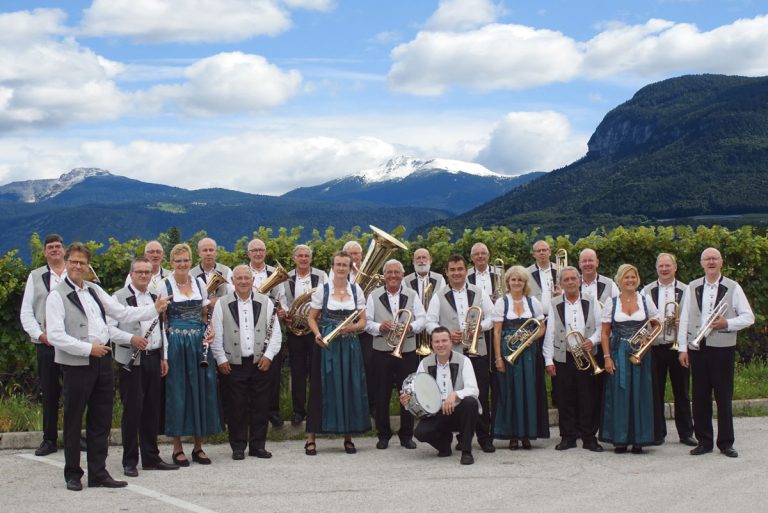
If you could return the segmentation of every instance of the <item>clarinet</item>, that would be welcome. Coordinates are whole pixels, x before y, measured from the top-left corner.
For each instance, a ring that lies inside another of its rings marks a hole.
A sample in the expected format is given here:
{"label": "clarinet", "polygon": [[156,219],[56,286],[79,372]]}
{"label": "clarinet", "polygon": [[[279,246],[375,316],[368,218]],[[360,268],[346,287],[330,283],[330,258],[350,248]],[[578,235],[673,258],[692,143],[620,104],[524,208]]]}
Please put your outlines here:
{"label": "clarinet", "polygon": [[[132,354],[129,362],[123,365],[122,368],[127,371],[131,373],[131,367],[135,362],[141,350],[139,349],[135,349]],[[152,323],[144,335],[144,338],[147,339],[149,338],[157,325],[159,321],[160,317],[158,316]]]}
{"label": "clarinet", "polygon": [[211,324],[213,309],[209,307],[207,315],[206,328],[203,334],[203,344],[201,359],[198,365],[202,368],[206,368],[209,366],[208,359],[209,347],[209,343],[205,341],[208,337],[212,329],[212,324]]}

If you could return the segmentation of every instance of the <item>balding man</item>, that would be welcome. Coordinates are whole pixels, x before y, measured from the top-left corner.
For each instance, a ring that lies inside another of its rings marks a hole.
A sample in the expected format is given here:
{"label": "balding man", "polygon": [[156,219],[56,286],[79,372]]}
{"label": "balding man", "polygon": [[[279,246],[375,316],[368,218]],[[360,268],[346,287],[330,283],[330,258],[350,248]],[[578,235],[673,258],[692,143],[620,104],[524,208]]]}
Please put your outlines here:
{"label": "balding man", "polygon": [[[724,455],[735,458],[738,454],[733,445],[735,439],[732,416],[732,399],[737,332],[752,325],[756,319],[740,284],[721,275],[723,258],[717,249],[711,247],[704,250],[701,255],[701,265],[706,275],[689,283],[683,298],[678,335],[680,363],[686,368],[690,365],[692,376],[692,388],[694,431],[699,445],[690,451],[690,455],[700,455],[713,451],[712,394],[717,404],[718,420],[717,446]],[[721,303],[725,305],[725,312],[710,323],[711,332],[701,340],[697,348],[691,344]]]}
{"label": "balding man", "polygon": [[[161,244],[157,240],[153,240],[146,243],[144,250],[144,255],[150,262],[152,269],[152,275],[147,288],[150,293],[157,295],[158,287],[164,279],[170,275],[172,272],[162,267],[164,256],[164,250]],[[125,280],[125,286],[130,285],[131,281],[130,271]]]}
{"label": "balding man", "polygon": [[217,257],[218,249],[216,241],[211,238],[207,237],[200,240],[197,246],[197,250],[200,261],[199,265],[193,267],[190,271],[190,275],[194,278],[200,277],[207,285],[215,274],[226,280],[211,294],[210,298],[213,304],[218,298],[227,294],[228,290],[227,283],[231,283],[232,279],[232,270],[227,266],[217,262]]}
{"label": "balding man", "polygon": [[531,291],[531,296],[536,297],[544,307],[545,315],[549,313],[549,307],[551,299],[555,295],[557,279],[557,271],[550,261],[551,255],[551,250],[549,244],[544,240],[539,240],[534,243],[532,250],[532,255],[536,261],[526,269],[530,273],[532,280],[530,281]]}
{"label": "balding man", "polygon": [[498,270],[489,265],[490,252],[484,243],[479,242],[472,245],[470,257],[474,266],[468,270],[467,277],[467,282],[471,284],[479,287],[483,290],[494,300],[497,291],[495,287],[496,281],[496,275]]}

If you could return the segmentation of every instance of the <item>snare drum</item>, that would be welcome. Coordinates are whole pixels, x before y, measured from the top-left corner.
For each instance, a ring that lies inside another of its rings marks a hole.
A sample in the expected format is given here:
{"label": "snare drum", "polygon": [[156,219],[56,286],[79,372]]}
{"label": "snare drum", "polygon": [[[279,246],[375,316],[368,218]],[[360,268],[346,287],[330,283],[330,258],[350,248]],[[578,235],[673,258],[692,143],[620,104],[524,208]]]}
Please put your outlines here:
{"label": "snare drum", "polygon": [[438,384],[429,373],[411,373],[404,381],[401,390],[404,393],[410,395],[410,399],[405,409],[419,419],[435,415],[440,411],[442,404],[442,398]]}

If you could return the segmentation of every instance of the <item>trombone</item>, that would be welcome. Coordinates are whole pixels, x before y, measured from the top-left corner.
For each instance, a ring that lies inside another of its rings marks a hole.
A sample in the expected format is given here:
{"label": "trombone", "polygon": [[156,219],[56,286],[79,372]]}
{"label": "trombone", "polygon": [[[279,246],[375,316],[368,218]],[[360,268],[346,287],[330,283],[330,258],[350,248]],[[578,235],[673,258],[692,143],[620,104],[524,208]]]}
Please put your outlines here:
{"label": "trombone", "polygon": [[557,274],[559,275],[562,269],[568,266],[568,254],[565,249],[561,248],[556,251],[555,262],[555,266]]}
{"label": "trombone", "polygon": [[466,354],[474,356],[479,354],[477,349],[479,337],[481,333],[481,324],[483,317],[483,312],[481,307],[477,305],[469,307],[465,315],[465,319],[464,328],[462,332],[461,344],[466,348]]}
{"label": "trombone", "polygon": [[542,322],[533,318],[529,318],[512,334],[506,336],[505,341],[507,348],[511,353],[505,359],[510,365],[514,365],[519,356],[529,347],[531,346],[541,330],[542,326]]}
{"label": "trombone", "polygon": [[[413,317],[413,313],[406,309],[399,309],[394,316],[394,323],[391,330],[385,337],[385,343],[392,349],[391,356],[398,358],[402,358],[402,348],[405,340],[408,335],[408,331]],[[402,323],[398,320],[404,312],[406,316]]]}
{"label": "trombone", "polygon": [[[582,334],[582,333],[576,330],[573,330],[566,334],[565,341],[567,346],[570,350],[575,365],[578,370],[585,371],[589,370],[590,366],[593,370],[592,375],[598,375],[605,371],[599,365],[591,351],[586,351],[582,345],[586,340]],[[571,345],[568,341],[572,338],[576,338],[576,344]]]}

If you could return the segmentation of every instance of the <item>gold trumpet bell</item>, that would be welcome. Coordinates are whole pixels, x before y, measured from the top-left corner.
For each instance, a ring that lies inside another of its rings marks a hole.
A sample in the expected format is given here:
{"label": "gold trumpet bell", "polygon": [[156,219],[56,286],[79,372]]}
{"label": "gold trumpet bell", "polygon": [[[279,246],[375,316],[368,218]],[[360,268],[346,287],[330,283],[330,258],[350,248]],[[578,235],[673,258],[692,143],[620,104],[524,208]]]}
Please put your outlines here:
{"label": "gold trumpet bell", "polygon": [[275,263],[275,270],[261,285],[258,290],[259,293],[267,295],[272,289],[289,279],[288,273],[277,260]]}
{"label": "gold trumpet bell", "polygon": [[380,269],[392,253],[398,249],[407,250],[406,246],[389,234],[373,225],[368,225],[372,231],[373,237],[368,250],[355,278],[355,284],[360,285],[366,297],[370,292],[380,285],[381,275],[376,272]]}
{"label": "gold trumpet bell", "polygon": [[217,272],[214,272],[212,277],[206,284],[206,292],[209,297],[216,293],[216,292],[220,286],[226,283],[226,279],[222,275]]}

